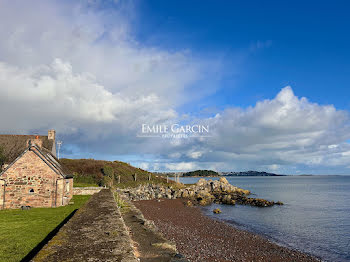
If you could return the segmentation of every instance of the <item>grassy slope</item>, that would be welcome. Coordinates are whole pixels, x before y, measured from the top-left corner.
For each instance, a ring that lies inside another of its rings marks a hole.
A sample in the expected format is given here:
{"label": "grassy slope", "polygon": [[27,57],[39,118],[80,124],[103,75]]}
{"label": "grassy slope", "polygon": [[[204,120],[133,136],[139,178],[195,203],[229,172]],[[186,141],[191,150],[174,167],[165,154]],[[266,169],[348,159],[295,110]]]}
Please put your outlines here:
{"label": "grassy slope", "polygon": [[20,261],[25,256],[38,244],[54,229],[69,215],[87,201],[90,196],[74,196],[73,198],[74,204],[62,207],[54,208],[34,208],[30,210],[0,210],[0,261]]}
{"label": "grassy slope", "polygon": [[[116,179],[114,185],[119,187],[136,186],[143,183],[149,183],[149,176],[151,176],[151,183],[166,183],[166,179],[157,176],[147,171],[132,166],[126,163],[118,161],[109,161],[89,159],[60,159],[60,162],[70,171],[75,174],[74,182],[74,186],[83,186],[81,185],[90,186],[95,186],[101,183],[103,179],[103,174],[102,170],[105,166],[109,166],[113,168]],[[119,174],[121,178],[121,184],[118,184],[117,181]],[[134,181],[134,174],[137,174],[137,182]],[[173,183],[172,180],[168,182]]]}

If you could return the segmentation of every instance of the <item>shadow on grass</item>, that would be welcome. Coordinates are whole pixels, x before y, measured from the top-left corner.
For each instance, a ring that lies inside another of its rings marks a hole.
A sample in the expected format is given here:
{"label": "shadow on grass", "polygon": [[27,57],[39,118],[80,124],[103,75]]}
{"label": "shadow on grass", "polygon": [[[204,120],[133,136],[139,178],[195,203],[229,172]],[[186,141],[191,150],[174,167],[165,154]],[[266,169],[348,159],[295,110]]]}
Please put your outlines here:
{"label": "shadow on grass", "polygon": [[76,209],[68,215],[61,223],[46,236],[43,240],[26,255],[21,261],[22,262],[27,262],[34,258],[39,251],[54,237],[63,226],[65,224],[70,220],[78,209]]}

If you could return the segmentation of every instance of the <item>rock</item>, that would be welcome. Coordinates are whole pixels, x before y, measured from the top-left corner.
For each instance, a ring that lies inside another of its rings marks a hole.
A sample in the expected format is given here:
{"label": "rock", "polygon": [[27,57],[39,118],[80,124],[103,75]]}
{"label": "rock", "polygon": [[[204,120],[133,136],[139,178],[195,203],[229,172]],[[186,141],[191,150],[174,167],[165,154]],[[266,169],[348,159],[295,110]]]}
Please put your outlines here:
{"label": "rock", "polygon": [[190,207],[194,205],[193,204],[189,199],[185,204],[185,205]]}
{"label": "rock", "polygon": [[284,205],[283,202],[279,201],[275,202],[276,205]]}
{"label": "rock", "polygon": [[218,208],[217,208],[213,210],[213,213],[217,214],[222,213],[220,209]]}
{"label": "rock", "polygon": [[273,201],[269,201],[264,199],[254,198],[247,198],[245,197],[240,200],[240,202],[243,204],[248,204],[253,206],[262,207],[266,207],[274,205],[274,203]]}
{"label": "rock", "polygon": [[219,181],[221,183],[225,184],[229,184],[229,183],[225,177],[221,177]]}
{"label": "rock", "polygon": [[198,186],[202,186],[206,185],[207,181],[203,178],[199,179],[199,181],[195,184]]}
{"label": "rock", "polygon": [[238,188],[237,187],[236,192],[240,194],[249,195],[250,193],[250,191],[249,190],[245,190],[240,188]]}
{"label": "rock", "polygon": [[202,199],[200,200],[199,201],[199,205],[204,206],[208,205],[212,202],[207,200],[209,199]]}

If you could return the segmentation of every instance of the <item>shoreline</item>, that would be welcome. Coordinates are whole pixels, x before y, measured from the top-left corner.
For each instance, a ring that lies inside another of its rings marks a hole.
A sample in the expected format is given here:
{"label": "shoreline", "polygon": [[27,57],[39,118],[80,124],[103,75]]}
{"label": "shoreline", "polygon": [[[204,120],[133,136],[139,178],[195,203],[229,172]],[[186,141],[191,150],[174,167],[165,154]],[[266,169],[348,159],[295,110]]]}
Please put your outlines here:
{"label": "shoreline", "polygon": [[206,261],[210,262],[215,261],[317,261],[321,261],[319,258],[288,247],[282,246],[261,235],[237,227],[233,224],[216,219],[206,215],[202,211],[199,207],[189,207],[184,204],[186,200],[182,199],[171,200],[165,199],[159,200],[143,200],[133,202],[136,207],[141,210],[146,219],[152,220],[163,235],[168,239],[176,243],[177,250],[191,261],[195,262]]}

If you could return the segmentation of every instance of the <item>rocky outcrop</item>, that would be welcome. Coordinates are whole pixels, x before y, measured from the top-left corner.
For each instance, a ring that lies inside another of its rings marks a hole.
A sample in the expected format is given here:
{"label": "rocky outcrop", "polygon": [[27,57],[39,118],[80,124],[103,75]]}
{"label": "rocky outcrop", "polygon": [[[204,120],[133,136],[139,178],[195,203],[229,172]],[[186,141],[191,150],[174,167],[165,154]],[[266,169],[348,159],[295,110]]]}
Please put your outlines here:
{"label": "rocky outcrop", "polygon": [[147,185],[140,185],[139,187],[135,188],[119,189],[120,193],[122,193],[128,197],[128,199],[135,201],[144,200],[160,199],[164,198],[169,199],[175,199],[181,196],[179,190],[170,186],[166,186],[153,184],[149,184]]}
{"label": "rocky outcrop", "polygon": [[239,188],[230,184],[223,176],[220,180],[210,180],[200,179],[196,184],[186,187],[177,187],[157,185],[142,185],[137,188],[122,189],[121,192],[122,193],[132,200],[147,200],[164,198],[168,199],[185,198],[189,199],[188,205],[195,204],[204,206],[213,203],[232,205],[239,204],[250,205],[260,207],[264,207],[271,206],[275,204],[284,204],[280,202],[275,202],[257,198],[246,197],[250,194],[250,191]]}

